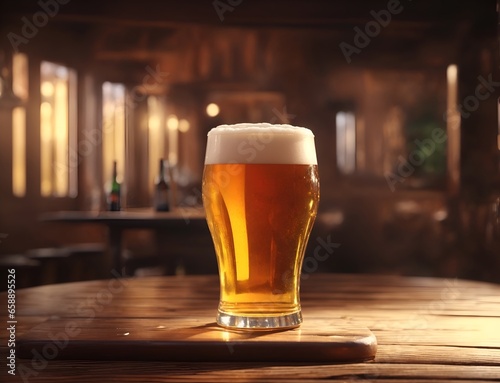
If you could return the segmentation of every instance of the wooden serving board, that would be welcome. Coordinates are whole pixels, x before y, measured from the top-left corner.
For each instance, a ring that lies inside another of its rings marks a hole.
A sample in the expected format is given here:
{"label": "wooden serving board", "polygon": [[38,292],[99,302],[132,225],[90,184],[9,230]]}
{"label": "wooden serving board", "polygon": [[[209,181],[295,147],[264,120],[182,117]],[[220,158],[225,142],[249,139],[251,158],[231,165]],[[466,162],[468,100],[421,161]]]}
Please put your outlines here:
{"label": "wooden serving board", "polygon": [[232,331],[221,328],[211,318],[181,319],[152,319],[128,318],[124,319],[107,317],[83,320],[68,318],[51,319],[34,328],[18,338],[17,357],[31,359],[41,354],[46,359],[123,360],[200,361],[258,361],[311,362],[356,362],[374,359],[378,342],[369,329],[354,325],[321,319],[306,319],[299,328],[284,331]]}

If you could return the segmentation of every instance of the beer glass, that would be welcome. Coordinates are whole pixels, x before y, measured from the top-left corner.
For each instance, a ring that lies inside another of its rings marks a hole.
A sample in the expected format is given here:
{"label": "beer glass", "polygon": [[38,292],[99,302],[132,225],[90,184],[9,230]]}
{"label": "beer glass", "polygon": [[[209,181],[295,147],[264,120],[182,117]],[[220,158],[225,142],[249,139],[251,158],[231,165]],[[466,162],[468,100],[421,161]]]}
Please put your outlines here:
{"label": "beer glass", "polygon": [[319,184],[314,135],[309,129],[287,125],[262,124],[247,124],[221,125],[211,130],[208,134],[203,181],[203,200],[208,224],[217,256],[220,284],[220,298],[216,323],[224,327],[257,330],[298,327],[302,321],[299,293],[300,275],[305,249],[316,214],[319,197]]}

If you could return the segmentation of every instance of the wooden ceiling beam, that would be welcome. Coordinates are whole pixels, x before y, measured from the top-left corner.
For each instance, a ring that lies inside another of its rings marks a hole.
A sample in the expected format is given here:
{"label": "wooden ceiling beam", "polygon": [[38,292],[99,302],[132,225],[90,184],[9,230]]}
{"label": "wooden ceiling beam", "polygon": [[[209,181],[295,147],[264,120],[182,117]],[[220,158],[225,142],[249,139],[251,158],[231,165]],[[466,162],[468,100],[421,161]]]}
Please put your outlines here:
{"label": "wooden ceiling beam", "polygon": [[[121,23],[138,23],[144,25],[161,27],[182,24],[205,24],[221,26],[277,27],[342,29],[364,24],[373,19],[372,13],[388,9],[388,0],[333,1],[329,0],[243,0],[239,1],[219,0],[215,1],[199,0],[182,1],[166,0],[161,1],[145,0],[138,1],[126,0],[72,0],[65,5],[61,4],[52,22],[78,19],[91,23],[95,22],[112,24]],[[399,0],[400,6],[403,10],[393,16],[394,21],[407,22],[428,22],[439,24],[460,20],[489,17],[495,18],[495,0],[483,0],[480,6],[449,0],[421,0],[417,1]],[[11,19],[18,19],[24,15],[31,15],[42,10],[37,1],[18,0],[16,1],[2,2],[0,12]],[[216,9],[215,4],[226,4],[223,8]],[[490,11],[489,2],[493,7]]]}

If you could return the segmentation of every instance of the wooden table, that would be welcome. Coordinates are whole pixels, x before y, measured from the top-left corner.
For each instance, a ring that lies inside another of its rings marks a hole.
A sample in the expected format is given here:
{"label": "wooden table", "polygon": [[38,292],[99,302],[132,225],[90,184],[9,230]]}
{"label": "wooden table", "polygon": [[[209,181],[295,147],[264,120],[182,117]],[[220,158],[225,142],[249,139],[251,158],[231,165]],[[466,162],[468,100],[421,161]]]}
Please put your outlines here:
{"label": "wooden table", "polygon": [[[335,364],[324,362],[250,362],[232,361],[206,362],[212,358],[209,354],[195,362],[141,361],[141,355],[134,355],[134,348],[129,348],[132,361],[96,360],[59,360],[57,356],[43,365],[33,365],[30,359],[18,359],[16,367],[19,375],[14,378],[5,372],[5,362],[0,370],[0,382],[21,382],[19,374],[22,366],[33,371],[30,382],[157,382],[178,381],[201,382],[238,382],[259,381],[274,382],[353,381],[408,382],[496,382],[500,381],[500,285],[460,280],[362,275],[309,274],[303,277],[301,295],[305,325],[321,319],[336,323],[348,323],[353,326],[367,326],[378,338],[378,349],[374,361]],[[16,291],[16,337],[20,342],[33,327],[43,327],[46,320],[86,320],[91,327],[114,334],[137,328],[139,322],[154,321],[168,327],[183,320],[190,321],[197,320],[201,328],[209,326],[215,317],[218,299],[218,281],[216,276],[172,276],[83,282],[38,287]],[[7,338],[6,332],[2,330],[0,342],[1,359],[5,361]],[[3,293],[0,321],[6,326],[6,297]],[[75,335],[75,340],[82,336],[83,332]]]}
{"label": "wooden table", "polygon": [[[189,208],[181,208],[168,212],[157,212],[151,209],[132,209],[115,212],[107,211],[102,212],[80,211],[62,211],[45,213],[40,216],[40,221],[45,222],[58,222],[74,224],[97,224],[106,226],[108,229],[108,241],[114,269],[120,273],[123,267],[123,259],[122,261],[123,248],[122,244],[124,231],[134,229],[151,229],[157,232],[158,245],[163,247],[162,237],[165,232],[173,233],[178,232],[186,233],[188,229],[198,228],[202,227],[208,230],[203,209]],[[165,262],[167,269],[166,274],[174,274],[177,264],[176,259],[172,257]]]}

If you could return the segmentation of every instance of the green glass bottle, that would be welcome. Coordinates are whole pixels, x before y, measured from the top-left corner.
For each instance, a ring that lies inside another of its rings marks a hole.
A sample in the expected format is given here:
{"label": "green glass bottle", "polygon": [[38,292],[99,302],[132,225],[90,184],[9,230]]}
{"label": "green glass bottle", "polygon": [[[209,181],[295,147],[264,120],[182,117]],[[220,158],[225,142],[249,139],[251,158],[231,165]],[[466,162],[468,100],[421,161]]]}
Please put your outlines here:
{"label": "green glass bottle", "polygon": [[160,159],[159,164],[159,174],[155,182],[154,197],[154,207],[156,211],[170,211],[170,186],[165,176],[166,166],[164,159]]}
{"label": "green glass bottle", "polygon": [[108,211],[121,211],[121,186],[117,179],[117,161],[113,161],[113,171],[111,188],[110,192],[108,196]]}

